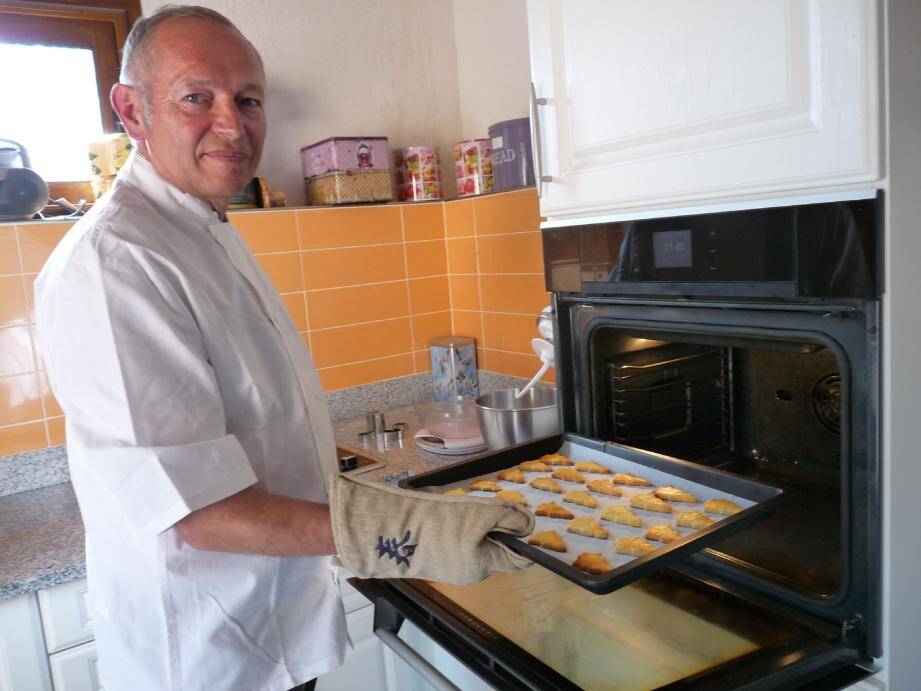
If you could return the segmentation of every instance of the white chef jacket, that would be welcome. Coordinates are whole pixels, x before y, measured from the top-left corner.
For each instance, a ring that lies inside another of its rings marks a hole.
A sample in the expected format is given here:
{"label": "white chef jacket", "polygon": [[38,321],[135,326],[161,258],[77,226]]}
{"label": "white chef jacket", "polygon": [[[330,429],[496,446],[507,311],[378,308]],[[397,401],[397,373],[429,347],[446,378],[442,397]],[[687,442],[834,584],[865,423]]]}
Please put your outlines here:
{"label": "white chef jacket", "polygon": [[325,476],[335,468],[335,444],[325,400],[310,356],[277,294],[236,231],[208,206],[164,181],[145,158],[134,153],[122,169],[112,191],[67,233],[36,279],[36,312],[40,346],[52,388],[66,415],[67,446],[71,477],[86,528],[87,573],[102,682],[107,691],[284,691],[342,664],[346,624],[329,557],[273,557],[201,551],[183,542],[172,525],[191,512],[254,485],[273,493],[326,504]]}

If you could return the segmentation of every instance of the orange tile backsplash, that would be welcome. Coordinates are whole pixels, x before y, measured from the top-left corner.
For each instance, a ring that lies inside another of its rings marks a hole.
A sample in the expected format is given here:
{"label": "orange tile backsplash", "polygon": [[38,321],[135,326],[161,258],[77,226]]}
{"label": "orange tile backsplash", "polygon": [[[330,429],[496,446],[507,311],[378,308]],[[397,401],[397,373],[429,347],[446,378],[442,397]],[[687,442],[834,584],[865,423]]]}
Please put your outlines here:
{"label": "orange tile backsplash", "polygon": [[[441,203],[373,205],[336,208],[288,209],[232,213],[230,221],[236,226],[275,285],[304,340],[310,346],[325,389],[332,390],[429,371],[428,340],[451,333],[475,337],[480,369],[530,377],[540,364],[530,351],[530,339],[537,335],[534,316],[550,299],[544,289],[537,199],[533,188]],[[32,282],[43,263],[70,225],[59,221],[0,225],[0,457],[64,443],[65,420],[33,347]]]}

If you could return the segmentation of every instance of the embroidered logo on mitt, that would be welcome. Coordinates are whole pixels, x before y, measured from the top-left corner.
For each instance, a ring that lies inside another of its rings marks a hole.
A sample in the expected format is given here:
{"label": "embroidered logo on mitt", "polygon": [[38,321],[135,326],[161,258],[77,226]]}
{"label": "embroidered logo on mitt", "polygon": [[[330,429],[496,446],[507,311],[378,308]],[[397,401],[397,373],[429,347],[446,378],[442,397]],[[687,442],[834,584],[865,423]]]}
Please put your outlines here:
{"label": "embroidered logo on mitt", "polygon": [[411,532],[407,530],[402,539],[398,542],[396,538],[386,538],[379,536],[377,548],[379,559],[385,555],[395,560],[398,565],[404,564],[410,566],[409,557],[413,555],[417,544],[406,544],[411,538]]}

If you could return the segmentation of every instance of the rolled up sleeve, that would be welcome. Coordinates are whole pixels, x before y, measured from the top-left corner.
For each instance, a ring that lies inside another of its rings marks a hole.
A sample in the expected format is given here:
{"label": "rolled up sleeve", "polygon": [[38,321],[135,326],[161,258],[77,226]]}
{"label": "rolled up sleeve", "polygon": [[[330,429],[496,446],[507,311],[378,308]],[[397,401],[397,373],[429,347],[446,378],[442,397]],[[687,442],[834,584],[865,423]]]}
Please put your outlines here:
{"label": "rolled up sleeve", "polygon": [[164,267],[162,274],[149,262],[101,256],[86,242],[74,254],[53,289],[39,296],[37,308],[39,339],[52,387],[67,417],[70,460],[96,476],[117,501],[135,529],[149,538],[167,529],[189,513],[231,495],[258,481],[243,447],[228,428],[222,396],[196,319],[179,280]]}

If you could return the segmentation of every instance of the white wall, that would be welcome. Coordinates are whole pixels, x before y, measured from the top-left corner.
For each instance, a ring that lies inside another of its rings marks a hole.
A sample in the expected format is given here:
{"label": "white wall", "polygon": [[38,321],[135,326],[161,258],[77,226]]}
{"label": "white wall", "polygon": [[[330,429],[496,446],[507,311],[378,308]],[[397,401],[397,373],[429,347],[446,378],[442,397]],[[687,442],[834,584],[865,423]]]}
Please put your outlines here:
{"label": "white wall", "polygon": [[487,136],[489,126],[500,121],[527,116],[530,75],[526,7],[526,0],[454,0],[454,31],[457,54],[457,71],[462,139]]}
{"label": "white wall", "polygon": [[[299,151],[302,146],[332,136],[388,135],[392,148],[416,144],[435,144],[450,162],[452,147],[461,130],[452,2],[441,0],[193,0],[224,14],[237,25],[262,54],[267,73],[269,134],[259,172],[273,189],[286,192],[289,206],[303,205],[303,179]],[[453,197],[454,185],[452,167],[445,167],[445,192]],[[141,0],[142,10],[146,16],[163,4],[162,0]]]}

